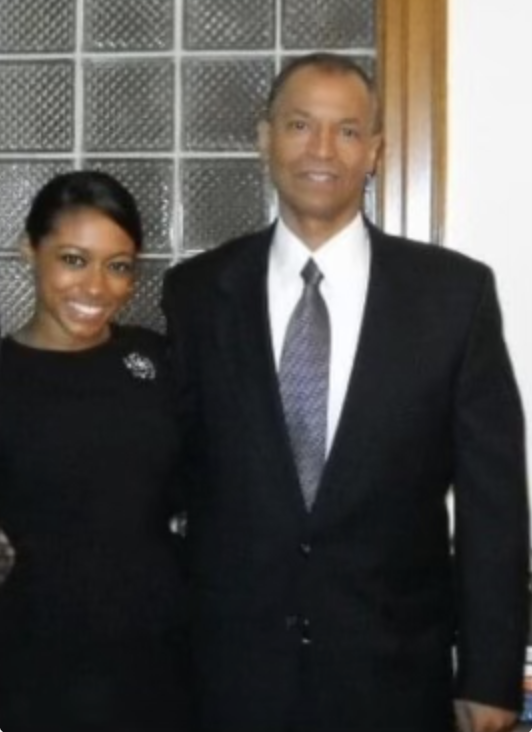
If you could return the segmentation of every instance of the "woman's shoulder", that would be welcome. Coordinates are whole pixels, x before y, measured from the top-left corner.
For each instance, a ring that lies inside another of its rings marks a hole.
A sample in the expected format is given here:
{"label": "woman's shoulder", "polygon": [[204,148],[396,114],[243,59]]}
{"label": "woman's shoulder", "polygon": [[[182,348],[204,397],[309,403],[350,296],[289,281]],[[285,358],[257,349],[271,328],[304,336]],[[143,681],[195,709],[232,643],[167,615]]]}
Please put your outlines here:
{"label": "woman's shoulder", "polygon": [[166,341],[165,336],[156,330],[140,325],[126,324],[114,324],[113,329],[116,340],[123,343],[145,345],[146,347],[159,348],[164,348]]}

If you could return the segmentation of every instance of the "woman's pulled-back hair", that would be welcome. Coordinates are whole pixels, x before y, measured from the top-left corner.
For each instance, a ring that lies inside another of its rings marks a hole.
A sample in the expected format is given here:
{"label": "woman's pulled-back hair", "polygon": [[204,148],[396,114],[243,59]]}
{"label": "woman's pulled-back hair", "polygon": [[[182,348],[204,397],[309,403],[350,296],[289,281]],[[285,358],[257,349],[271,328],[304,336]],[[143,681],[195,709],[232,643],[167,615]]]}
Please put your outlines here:
{"label": "woman's pulled-back hair", "polygon": [[31,246],[36,249],[43,239],[51,233],[61,216],[83,209],[94,210],[109,218],[128,234],[138,251],[142,246],[142,226],[140,214],[134,197],[121,182],[106,172],[91,170],[82,170],[58,174],[46,183],[37,193],[33,199],[25,223],[25,230]]}

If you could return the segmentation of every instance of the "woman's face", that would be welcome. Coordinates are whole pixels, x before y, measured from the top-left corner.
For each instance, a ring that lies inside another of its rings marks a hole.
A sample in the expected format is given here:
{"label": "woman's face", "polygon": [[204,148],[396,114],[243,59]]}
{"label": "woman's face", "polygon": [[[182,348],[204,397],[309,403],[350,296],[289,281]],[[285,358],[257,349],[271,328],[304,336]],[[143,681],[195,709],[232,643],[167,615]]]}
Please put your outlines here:
{"label": "woman's face", "polygon": [[34,248],[28,245],[25,251],[34,269],[36,296],[35,314],[31,324],[33,340],[41,347],[59,350],[79,350],[97,345],[109,337],[109,323],[119,308],[129,299],[133,289],[136,254],[135,244],[128,234],[108,217],[93,209],[82,209],[60,216],[53,231]]}

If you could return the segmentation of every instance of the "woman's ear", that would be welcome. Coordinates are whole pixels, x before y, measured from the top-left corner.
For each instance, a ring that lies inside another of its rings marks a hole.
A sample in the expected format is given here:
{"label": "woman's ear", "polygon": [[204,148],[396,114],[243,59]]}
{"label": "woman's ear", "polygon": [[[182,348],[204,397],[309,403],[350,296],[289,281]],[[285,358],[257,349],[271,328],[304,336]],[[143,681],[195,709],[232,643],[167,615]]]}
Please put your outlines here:
{"label": "woman's ear", "polygon": [[29,266],[32,267],[34,263],[35,256],[35,252],[29,241],[28,237],[24,236],[20,244],[20,253],[24,263]]}

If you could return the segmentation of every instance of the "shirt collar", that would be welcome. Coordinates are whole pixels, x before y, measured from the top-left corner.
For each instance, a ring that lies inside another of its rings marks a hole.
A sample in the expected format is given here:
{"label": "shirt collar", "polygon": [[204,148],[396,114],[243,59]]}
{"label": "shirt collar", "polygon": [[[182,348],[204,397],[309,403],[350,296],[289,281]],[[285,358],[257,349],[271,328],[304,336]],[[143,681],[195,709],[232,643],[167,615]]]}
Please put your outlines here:
{"label": "shirt collar", "polygon": [[293,233],[281,218],[278,222],[275,231],[270,256],[270,265],[275,271],[279,278],[286,281],[299,281],[301,271],[311,255],[324,275],[324,284],[334,286],[352,283],[353,273],[361,271],[369,255],[369,240],[362,215],[358,214],[351,222],[314,252],[310,252],[302,240]]}

